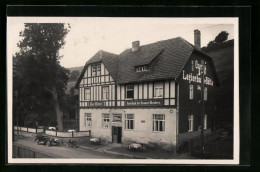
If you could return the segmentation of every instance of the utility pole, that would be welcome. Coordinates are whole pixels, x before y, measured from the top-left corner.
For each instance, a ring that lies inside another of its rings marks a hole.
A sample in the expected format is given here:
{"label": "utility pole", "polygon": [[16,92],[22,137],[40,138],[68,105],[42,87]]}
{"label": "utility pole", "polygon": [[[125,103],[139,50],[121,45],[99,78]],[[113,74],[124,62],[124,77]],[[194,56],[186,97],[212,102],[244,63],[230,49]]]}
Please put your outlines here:
{"label": "utility pole", "polygon": [[201,104],[202,108],[200,109],[202,109],[201,114],[201,155],[203,158],[204,154],[204,76],[205,64],[204,60],[201,60],[201,78],[202,76],[201,85]]}
{"label": "utility pole", "polygon": [[[16,105],[16,109],[15,107],[16,111],[16,118],[17,132],[17,140],[19,136],[19,132],[18,121],[18,112],[19,114],[18,109],[18,96],[17,89],[14,94],[15,95]],[[13,129],[15,127],[13,126]],[[14,126],[14,123],[13,121],[13,123]],[[14,118],[13,120],[14,121]]]}

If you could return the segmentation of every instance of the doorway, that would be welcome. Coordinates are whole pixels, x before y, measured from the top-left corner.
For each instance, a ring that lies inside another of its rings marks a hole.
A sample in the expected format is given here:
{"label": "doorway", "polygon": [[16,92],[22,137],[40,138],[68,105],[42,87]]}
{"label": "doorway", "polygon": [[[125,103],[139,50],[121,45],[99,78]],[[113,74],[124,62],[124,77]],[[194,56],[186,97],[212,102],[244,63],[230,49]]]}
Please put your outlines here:
{"label": "doorway", "polygon": [[120,127],[112,126],[112,143],[121,143],[122,131],[122,127]]}

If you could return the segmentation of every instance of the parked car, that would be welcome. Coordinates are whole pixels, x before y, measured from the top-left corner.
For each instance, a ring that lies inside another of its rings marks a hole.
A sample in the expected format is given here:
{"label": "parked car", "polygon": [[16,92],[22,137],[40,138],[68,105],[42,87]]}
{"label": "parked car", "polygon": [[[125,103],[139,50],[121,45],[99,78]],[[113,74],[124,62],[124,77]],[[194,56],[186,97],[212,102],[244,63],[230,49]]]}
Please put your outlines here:
{"label": "parked car", "polygon": [[38,145],[43,144],[41,145],[46,145],[47,147],[55,145],[59,145],[62,143],[57,139],[59,138],[55,138],[51,136],[41,135],[37,135],[36,134],[35,141]]}

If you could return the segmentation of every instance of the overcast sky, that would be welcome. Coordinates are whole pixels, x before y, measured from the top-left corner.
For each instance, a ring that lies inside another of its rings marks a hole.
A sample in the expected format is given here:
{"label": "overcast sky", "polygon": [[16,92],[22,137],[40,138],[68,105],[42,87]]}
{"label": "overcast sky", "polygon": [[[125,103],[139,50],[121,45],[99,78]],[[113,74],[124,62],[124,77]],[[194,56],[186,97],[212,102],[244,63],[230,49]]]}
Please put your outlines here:
{"label": "overcast sky", "polygon": [[227,31],[229,35],[228,39],[234,39],[234,26],[231,20],[222,18],[212,19],[192,18],[94,18],[96,17],[88,18],[84,17],[64,18],[55,17],[49,18],[10,17],[8,18],[7,33],[7,39],[8,57],[18,51],[17,44],[20,38],[18,33],[24,29],[24,23],[32,22],[33,23],[55,23],[59,22],[70,23],[71,27],[70,31],[65,39],[66,43],[63,49],[60,50],[60,54],[64,56],[61,60],[61,65],[65,67],[71,67],[84,66],[85,62],[94,55],[97,51],[102,50],[118,54],[124,50],[131,47],[132,41],[139,40],[141,45],[152,43],[157,41],[169,39],[180,36],[193,44],[194,42],[194,30],[198,28],[201,32],[201,47],[206,46],[208,42],[212,40],[222,31]]}

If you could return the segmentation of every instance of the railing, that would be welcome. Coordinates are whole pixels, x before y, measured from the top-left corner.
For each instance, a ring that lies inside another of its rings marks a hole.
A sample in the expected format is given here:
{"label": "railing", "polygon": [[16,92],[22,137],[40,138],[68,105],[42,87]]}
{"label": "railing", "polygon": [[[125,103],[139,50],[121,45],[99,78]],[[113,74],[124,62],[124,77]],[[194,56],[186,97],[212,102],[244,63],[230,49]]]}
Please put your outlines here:
{"label": "railing", "polygon": [[33,128],[14,126],[14,130],[22,131],[25,132],[38,134],[39,133],[48,135],[53,136],[64,138],[68,138],[73,137],[73,138],[80,137],[91,137],[91,130],[85,131],[77,131],[65,132],[61,132],[56,130],[52,130],[46,129],[45,130],[42,128]]}
{"label": "railing", "polygon": [[46,152],[41,150],[37,150],[30,147],[13,144],[13,158],[65,158],[61,156],[53,153]]}

